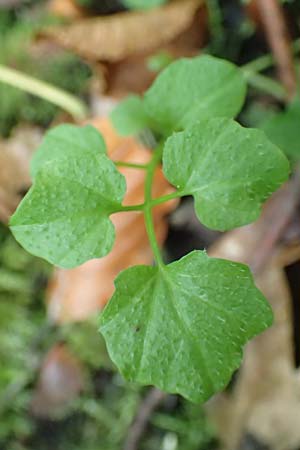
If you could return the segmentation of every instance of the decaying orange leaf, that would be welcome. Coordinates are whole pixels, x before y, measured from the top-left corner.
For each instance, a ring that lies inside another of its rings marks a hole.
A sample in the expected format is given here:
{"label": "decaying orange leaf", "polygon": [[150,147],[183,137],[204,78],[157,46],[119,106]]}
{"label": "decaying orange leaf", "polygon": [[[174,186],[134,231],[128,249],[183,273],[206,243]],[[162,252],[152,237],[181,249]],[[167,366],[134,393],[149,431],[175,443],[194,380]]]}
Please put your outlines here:
{"label": "decaying orange leaf", "polygon": [[[120,271],[134,264],[151,264],[153,257],[149,245],[142,214],[133,212],[113,214],[112,219],[116,228],[116,239],[114,247],[111,253],[102,259],[91,260],[77,268],[69,270],[56,270],[49,289],[48,298],[48,309],[51,319],[57,322],[66,322],[86,319],[102,307],[112,295],[114,287],[113,283],[114,279]],[[117,135],[106,118],[92,122],[102,133],[107,144],[109,156],[114,160],[143,164],[148,162],[152,153],[133,138],[122,138]],[[127,168],[120,169],[126,178],[127,184],[127,193],[123,204],[136,204],[144,201],[144,189],[145,171]],[[166,237],[167,227],[165,216],[176,206],[176,202],[172,201],[161,205],[154,209],[154,221],[159,242],[162,243]],[[157,197],[171,192],[171,188],[163,176],[161,169],[157,169],[153,189],[153,196]]]}
{"label": "decaying orange leaf", "polygon": [[169,42],[189,27],[192,22],[196,12],[204,0],[176,0],[160,8],[142,12],[126,12],[113,15],[79,20],[69,25],[52,27],[44,30],[41,35],[52,40],[67,49],[75,52],[81,56],[90,60],[119,61],[130,55],[146,53]]}
{"label": "decaying orange leaf", "polygon": [[85,16],[85,12],[83,8],[81,8],[74,2],[70,0],[51,0],[48,5],[48,9],[50,13],[70,20],[81,18]]}

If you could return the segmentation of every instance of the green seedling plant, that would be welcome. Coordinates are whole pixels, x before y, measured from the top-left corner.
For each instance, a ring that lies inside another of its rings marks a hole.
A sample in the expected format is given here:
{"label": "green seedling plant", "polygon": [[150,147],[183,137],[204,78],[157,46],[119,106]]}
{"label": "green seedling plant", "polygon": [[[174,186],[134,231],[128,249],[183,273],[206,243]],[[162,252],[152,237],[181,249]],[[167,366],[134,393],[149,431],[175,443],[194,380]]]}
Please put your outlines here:
{"label": "green seedling plant", "polygon": [[[103,137],[91,126],[60,125],[47,133],[32,162],[33,185],[11,218],[10,227],[16,239],[30,252],[64,268],[73,268],[91,259],[106,256],[114,245],[115,232],[110,216],[116,213],[131,211],[143,214],[155,261],[153,266],[134,266],[120,273],[115,282],[115,293],[100,316],[100,327],[111,358],[126,379],[146,385],[154,385],[167,392],[180,394],[193,402],[202,402],[225,387],[241,362],[243,348],[247,341],[272,324],[271,307],[256,287],[248,267],[239,263],[209,257],[205,251],[196,250],[170,264],[165,264],[156,238],[152,215],[155,206],[175,198],[193,196],[197,218],[207,227],[218,230],[229,230],[252,222],[259,216],[262,204],[289,176],[289,163],[279,148],[270,142],[262,130],[244,128],[233,119],[241,110],[246,94],[246,81],[242,70],[226,61],[205,55],[190,59],[183,59],[170,64],[159,76],[143,97],[132,96],[124,100],[112,114],[112,122],[122,135],[135,134],[151,129],[157,140],[149,165],[126,163],[132,170],[145,170],[145,198],[143,204],[123,205],[126,188],[125,178],[118,170],[118,164],[108,158]],[[156,198],[152,196],[154,172],[161,163],[165,177],[175,189],[173,193]]]}

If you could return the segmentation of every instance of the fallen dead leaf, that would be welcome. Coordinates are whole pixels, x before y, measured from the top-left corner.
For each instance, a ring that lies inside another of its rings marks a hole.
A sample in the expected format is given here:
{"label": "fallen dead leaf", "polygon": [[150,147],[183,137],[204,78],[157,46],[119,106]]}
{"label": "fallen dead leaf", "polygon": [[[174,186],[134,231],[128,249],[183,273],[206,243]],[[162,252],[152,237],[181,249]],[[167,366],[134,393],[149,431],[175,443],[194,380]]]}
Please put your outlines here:
{"label": "fallen dead leaf", "polygon": [[[137,55],[130,56],[120,61],[107,63],[106,68],[105,77],[107,81],[107,95],[119,98],[131,93],[143,93],[153,82],[157,74],[149,69],[148,64],[148,58],[156,53],[153,50],[146,53]],[[183,57],[192,57],[199,54],[199,50],[203,47],[205,40],[207,15],[205,9],[201,8],[192,21],[188,28],[171,40],[165,45],[155,51],[165,52],[175,59]]]}
{"label": "fallen dead leaf", "polygon": [[[56,270],[49,288],[48,297],[48,312],[51,319],[56,322],[68,322],[82,320],[87,318],[103,307],[112,294],[114,289],[113,281],[119,272],[130,266],[137,264],[151,264],[153,257],[149,245],[142,214],[133,212],[113,214],[112,220],[116,228],[116,239],[114,247],[111,253],[102,259],[91,260],[77,268],[70,270]],[[122,138],[118,136],[107,119],[100,119],[92,123],[102,132],[106,142],[109,155],[114,160],[144,164],[148,162],[152,153],[133,138]],[[125,168],[120,169],[126,178],[127,184],[127,193],[123,204],[136,204],[144,201],[144,190],[145,172],[140,170]],[[154,209],[154,221],[158,240],[160,244],[164,241],[167,231],[167,223],[165,216],[176,206],[177,202],[172,201],[159,206]],[[171,187],[166,181],[160,168],[155,175],[153,193],[155,197],[171,192]]]}
{"label": "fallen dead leaf", "polygon": [[113,62],[119,61],[131,55],[148,53],[169,42],[189,27],[192,22],[196,12],[202,4],[204,0],[176,0],[170,4],[144,12],[124,12],[109,16],[83,19],[69,25],[52,27],[45,30],[39,35],[50,39],[67,49],[75,52],[81,56],[91,61],[100,60]]}
{"label": "fallen dead leaf", "polygon": [[279,203],[289,209],[293,202],[290,196],[294,194],[293,189],[289,191],[286,185],[271,201],[257,222],[224,235],[213,247],[210,254],[214,256],[247,263],[256,269],[256,283],[271,304],[275,318],[273,326],[253,340],[247,345],[244,356],[244,361],[231,390],[215,397],[208,406],[208,410],[217,426],[223,450],[234,450],[248,448],[244,444],[249,436],[272,450],[294,450],[300,446],[300,375],[299,369],[295,369],[292,307],[292,301],[284,266],[300,260],[300,247],[299,242],[289,246],[277,242],[272,252],[268,252],[268,260],[258,266],[256,260],[258,249],[268,249],[268,241],[273,232],[271,218],[279,214],[284,215],[288,210],[277,208]]}
{"label": "fallen dead leaf", "polygon": [[61,412],[79,393],[83,387],[84,382],[83,377],[83,371],[79,362],[69,351],[64,345],[56,345],[46,355],[40,371],[38,383],[34,395],[31,409],[34,415],[41,417],[52,417]]}
{"label": "fallen dead leaf", "polygon": [[22,126],[16,129],[11,138],[0,141],[0,221],[7,223],[9,218],[16,208],[22,197],[22,193],[29,188],[31,183],[29,173],[29,162],[33,152],[41,140],[42,133],[40,129]]}

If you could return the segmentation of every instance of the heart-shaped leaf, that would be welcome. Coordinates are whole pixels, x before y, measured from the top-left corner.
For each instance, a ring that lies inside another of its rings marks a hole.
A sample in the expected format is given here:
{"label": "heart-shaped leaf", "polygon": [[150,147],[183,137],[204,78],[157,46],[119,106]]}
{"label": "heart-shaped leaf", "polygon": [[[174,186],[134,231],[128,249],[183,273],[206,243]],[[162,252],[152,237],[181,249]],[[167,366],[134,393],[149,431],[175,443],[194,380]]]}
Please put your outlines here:
{"label": "heart-shaped leaf", "polygon": [[[110,214],[118,210],[125,194],[126,188],[125,178],[116,170],[114,165],[105,154],[100,134],[92,127],[84,128],[77,128],[76,132],[72,134],[64,126],[52,132],[41,152],[33,167],[36,174],[34,184],[17,209],[10,222],[11,229],[16,239],[30,252],[64,268],[74,267],[90,259],[106,255],[112,248],[115,236],[114,228],[109,218]],[[53,143],[53,152],[51,155],[51,147]]]}
{"label": "heart-shaped leaf", "polygon": [[105,338],[110,356],[126,379],[144,384],[152,384],[167,392],[179,393],[192,401],[201,402],[226,386],[233,372],[240,365],[243,345],[251,338],[265,329],[272,321],[272,313],[270,307],[254,284],[252,276],[248,268],[241,264],[208,257],[205,252],[195,251],[176,262],[162,268],[154,267],[138,266],[128,269],[120,274],[116,281],[116,291],[100,318],[100,330]]}
{"label": "heart-shaped leaf", "polygon": [[170,131],[183,129],[198,120],[218,116],[231,118],[236,116],[242,107],[246,93],[246,83],[240,70],[230,62],[207,55],[203,55],[192,59],[181,59],[169,65],[157,78],[144,97],[144,109],[151,119],[156,122],[165,135]]}
{"label": "heart-shaped leaf", "polygon": [[269,140],[261,130],[243,128],[236,122],[230,119],[215,118],[202,121],[196,124],[182,132],[172,135],[166,142],[163,155],[163,165],[166,178],[185,195],[193,195],[195,200],[195,207],[198,218],[207,226],[214,229],[225,230],[244,225],[253,221],[259,216],[261,205],[289,176],[289,163],[281,151],[273,144]]}

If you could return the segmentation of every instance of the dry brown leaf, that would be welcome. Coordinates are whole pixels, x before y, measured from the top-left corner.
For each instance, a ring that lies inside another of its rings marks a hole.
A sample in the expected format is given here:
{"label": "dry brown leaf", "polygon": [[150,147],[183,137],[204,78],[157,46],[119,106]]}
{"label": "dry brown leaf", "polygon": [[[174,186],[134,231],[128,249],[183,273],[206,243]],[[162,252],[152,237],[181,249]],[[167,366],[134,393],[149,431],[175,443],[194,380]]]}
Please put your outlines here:
{"label": "dry brown leaf", "polygon": [[[293,450],[300,446],[300,430],[298,425],[300,421],[300,381],[299,370],[295,369],[294,360],[292,314],[291,307],[292,301],[284,269],[284,263],[290,264],[300,259],[300,247],[298,243],[289,247],[277,246],[272,253],[272,258],[265,264],[264,268],[257,272],[256,283],[271,304],[275,315],[274,325],[264,333],[250,342],[246,348],[243,365],[238,375],[237,380],[231,392],[216,396],[209,406],[210,412],[218,427],[224,450],[236,450],[245,448],[242,443],[245,436],[252,436],[259,442],[274,450]],[[259,248],[264,246],[264,241],[272,231],[272,227],[266,216],[270,218],[268,209],[257,222],[224,235],[213,247],[211,255],[252,264],[256,266],[255,261],[256,253]],[[286,197],[287,193],[283,190],[279,195],[279,201],[283,193]],[[273,216],[274,198],[271,207]],[[284,214],[282,210],[276,213]],[[278,196],[274,203],[277,204]]]}
{"label": "dry brown leaf", "polygon": [[7,223],[11,214],[12,214],[20,201],[22,192],[30,187],[29,164],[31,156],[36,147],[41,142],[41,130],[35,128],[19,127],[10,139],[0,141],[0,221]]}
{"label": "dry brown leaf", "polygon": [[224,396],[220,403],[216,398],[214,408],[220,427],[224,450],[235,450],[241,448],[241,443],[244,435],[251,435],[272,450],[294,450],[300,446],[300,430],[298,425],[300,421],[300,383],[299,370],[295,370],[293,355],[293,340],[290,293],[285,274],[282,268],[272,263],[257,280],[257,284],[271,303],[275,316],[275,323],[270,329],[252,341],[247,347],[245,354],[244,363],[238,377],[237,382],[231,395]]}
{"label": "dry brown leaf", "polygon": [[80,364],[64,345],[57,345],[48,352],[45,358],[40,371],[38,383],[34,395],[32,405],[32,412],[39,417],[51,417],[61,412],[79,393],[83,387],[83,372]]}
{"label": "dry brown leaf", "polygon": [[201,8],[187,29],[182,32],[164,46],[141,55],[137,55],[129,56],[123,60],[118,62],[106,64],[107,95],[119,98],[131,93],[143,93],[153,82],[157,74],[149,70],[148,60],[154,53],[163,51],[169,54],[175,59],[183,57],[192,57],[199,54],[199,49],[203,47],[205,41],[207,17],[207,13],[205,8]]}
{"label": "dry brown leaf", "polygon": [[[123,60],[118,62],[106,64],[107,95],[119,98],[131,93],[143,93],[153,82],[157,74],[149,69],[148,64],[148,59],[156,51],[152,51],[143,54],[130,56]],[[207,17],[205,9],[201,7],[201,10],[197,13],[188,29],[181,33],[167,44],[157,50],[157,52],[165,52],[175,59],[183,57],[192,57],[199,54],[199,49],[204,45],[206,29],[206,21]]]}
{"label": "dry brown leaf", "polygon": [[[112,220],[116,228],[116,239],[114,247],[111,253],[102,259],[91,260],[79,267],[71,270],[56,270],[49,290],[48,301],[48,309],[50,318],[56,322],[65,322],[83,320],[92,315],[102,307],[112,295],[114,287],[113,282],[118,273],[129,266],[137,264],[151,264],[153,257],[149,245],[142,214],[133,212],[113,214]],[[114,131],[107,118],[92,122],[102,133],[106,142],[109,154],[112,159],[127,162],[133,162],[143,164],[148,162],[151,156],[150,151],[132,138],[121,138]],[[144,201],[144,189],[145,171],[122,168],[121,171],[127,179],[127,193],[123,204],[136,204]],[[154,209],[154,221],[159,243],[164,241],[167,231],[167,223],[164,217],[176,206],[176,202],[172,201],[161,205]],[[163,176],[161,169],[156,170],[153,193],[155,197],[171,192],[171,188]]]}
{"label": "dry brown leaf", "polygon": [[274,450],[293,450],[299,446],[300,440],[299,427],[295,427],[295,423],[300,420],[299,376],[293,365],[293,352],[290,305],[291,299],[285,275],[282,269],[272,264],[264,272],[256,282],[271,303],[275,316],[275,323],[270,329],[250,342],[246,348],[243,365],[238,375],[237,381],[231,393],[217,396],[210,406],[213,418],[217,423],[222,444],[222,449],[233,450],[244,448],[241,444],[245,435],[253,435],[257,441],[269,446]]}
{"label": "dry brown leaf", "polygon": [[76,52],[81,56],[90,60],[119,61],[131,55],[146,53],[166,44],[188,28],[192,22],[197,10],[204,0],[176,0],[170,4],[144,12],[125,12],[105,17],[101,17],[84,19],[66,26],[52,27],[43,31],[41,36],[49,38],[69,50]]}

